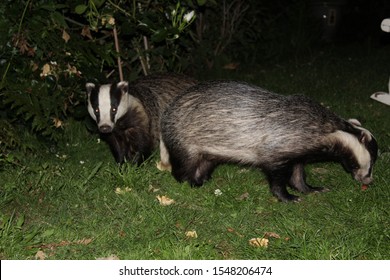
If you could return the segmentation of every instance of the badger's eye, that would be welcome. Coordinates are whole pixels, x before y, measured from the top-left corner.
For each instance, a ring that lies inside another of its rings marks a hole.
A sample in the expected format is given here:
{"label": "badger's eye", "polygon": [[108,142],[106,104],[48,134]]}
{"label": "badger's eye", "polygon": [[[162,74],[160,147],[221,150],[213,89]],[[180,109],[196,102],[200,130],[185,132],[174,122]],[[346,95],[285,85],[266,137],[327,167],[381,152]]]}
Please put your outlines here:
{"label": "badger's eye", "polygon": [[95,114],[99,114],[99,108],[97,108],[94,110]]}
{"label": "badger's eye", "polygon": [[118,109],[114,107],[111,109],[114,114],[117,110]]}

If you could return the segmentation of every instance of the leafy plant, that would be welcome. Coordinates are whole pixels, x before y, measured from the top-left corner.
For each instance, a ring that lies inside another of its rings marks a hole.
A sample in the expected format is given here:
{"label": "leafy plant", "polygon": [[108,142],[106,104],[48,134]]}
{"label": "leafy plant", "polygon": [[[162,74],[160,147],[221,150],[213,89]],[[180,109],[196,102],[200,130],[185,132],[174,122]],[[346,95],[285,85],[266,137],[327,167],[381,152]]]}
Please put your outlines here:
{"label": "leafy plant", "polygon": [[[84,119],[87,115],[84,103],[84,85],[87,80],[105,82],[114,79],[116,66],[123,67],[120,58],[122,58],[126,79],[134,79],[141,74],[142,68],[145,75],[155,71],[180,71],[186,63],[179,63],[183,53],[179,44],[182,36],[195,17],[194,12],[189,11],[177,1],[171,1],[168,6],[157,2],[88,0],[86,4],[82,1],[70,1],[65,4],[60,1],[37,1],[25,0],[16,5],[11,1],[3,1],[0,5],[0,27],[5,31],[0,40],[0,69],[1,73],[0,94],[0,107],[2,118],[7,119],[8,123],[19,123],[29,128],[36,134],[52,140],[57,141],[63,137],[63,129],[67,124],[69,118]],[[120,41],[113,39],[117,32],[120,37]],[[119,43],[122,49],[119,54]]]}
{"label": "leafy plant", "polygon": [[19,251],[19,250],[24,251],[26,247],[32,246],[37,243],[39,236],[39,230],[30,228],[31,229],[26,229],[25,222],[25,217],[23,214],[18,216],[17,217],[14,211],[11,215],[0,215],[0,251],[7,254],[12,251],[16,250]]}
{"label": "leafy plant", "polygon": [[[303,29],[294,28],[279,33],[278,24],[288,14],[293,20],[295,14],[284,8],[277,18],[269,12],[280,7],[279,1],[271,4],[252,0],[248,1],[240,0],[184,0],[180,1],[172,0],[73,0],[69,1],[47,0],[22,0],[17,2],[6,0],[0,2],[0,27],[3,32],[0,38],[0,116],[10,124],[23,126],[29,131],[43,138],[57,141],[62,138],[70,119],[85,120],[88,116],[85,107],[84,83],[90,81],[103,83],[120,79],[133,80],[142,75],[147,75],[154,72],[190,72],[222,68],[235,69],[239,63],[245,63],[261,56],[274,55],[273,50],[277,50],[282,53],[292,45],[304,50],[309,43]],[[295,7],[294,11],[300,10],[303,0],[296,0],[288,7]],[[303,17],[301,12],[295,25],[299,27],[305,24],[300,21]],[[15,137],[12,141],[22,142]]]}

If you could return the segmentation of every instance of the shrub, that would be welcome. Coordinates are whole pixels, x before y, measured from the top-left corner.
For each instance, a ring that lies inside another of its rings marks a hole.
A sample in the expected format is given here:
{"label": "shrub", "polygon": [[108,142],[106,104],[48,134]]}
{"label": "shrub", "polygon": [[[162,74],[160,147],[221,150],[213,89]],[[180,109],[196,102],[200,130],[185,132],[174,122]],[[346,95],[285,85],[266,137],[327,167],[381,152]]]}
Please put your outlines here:
{"label": "shrub", "polygon": [[[67,125],[67,119],[72,118],[82,119],[87,115],[84,102],[84,85],[87,80],[103,82],[118,78],[116,67],[118,62],[118,57],[122,59],[126,79],[135,79],[143,70],[144,75],[157,71],[180,71],[188,65],[182,57],[185,50],[185,31],[195,18],[188,8],[175,1],[165,1],[164,5],[156,1],[116,1],[105,0],[73,1],[69,1],[65,4],[60,1],[37,1],[25,0],[16,4],[11,1],[3,1],[0,5],[0,26],[5,33],[0,40],[0,51],[1,55],[0,66],[1,75],[0,94],[0,107],[2,118],[7,119],[9,124],[17,122],[24,125],[35,133],[55,141],[62,137],[62,128]],[[120,56],[115,47],[113,33],[114,29],[120,34],[121,51]]]}

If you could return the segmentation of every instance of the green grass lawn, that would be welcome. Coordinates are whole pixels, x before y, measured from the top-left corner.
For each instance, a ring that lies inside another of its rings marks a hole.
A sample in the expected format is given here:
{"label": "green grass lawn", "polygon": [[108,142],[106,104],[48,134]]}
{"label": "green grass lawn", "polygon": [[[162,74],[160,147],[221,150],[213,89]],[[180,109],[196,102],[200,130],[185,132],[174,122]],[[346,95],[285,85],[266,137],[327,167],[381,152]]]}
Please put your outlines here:
{"label": "green grass lawn", "polygon": [[[271,195],[265,176],[258,170],[236,166],[221,165],[213,175],[213,179],[201,188],[190,188],[188,184],[178,184],[169,173],[157,171],[155,164],[158,159],[157,153],[141,167],[126,165],[118,168],[104,142],[98,143],[98,136],[89,134],[82,123],[73,123],[66,127],[66,138],[57,146],[40,148],[36,153],[26,153],[18,163],[3,165],[0,174],[0,259],[94,259],[112,256],[122,259],[390,259],[390,107],[368,98],[375,91],[387,91],[387,84],[390,73],[390,49],[356,49],[346,48],[336,53],[333,49],[312,54],[306,59],[297,59],[274,65],[241,66],[234,72],[222,71],[208,77],[244,80],[284,94],[303,93],[321,102],[345,118],[358,118],[376,137],[380,147],[380,155],[374,169],[375,182],[365,191],[338,164],[324,163],[307,166],[308,180],[313,185],[330,187],[329,192],[304,196],[300,203],[280,203]],[[252,238],[265,238],[269,240],[267,248],[252,246],[249,242]],[[157,196],[173,199],[173,203],[166,206],[160,205]]]}

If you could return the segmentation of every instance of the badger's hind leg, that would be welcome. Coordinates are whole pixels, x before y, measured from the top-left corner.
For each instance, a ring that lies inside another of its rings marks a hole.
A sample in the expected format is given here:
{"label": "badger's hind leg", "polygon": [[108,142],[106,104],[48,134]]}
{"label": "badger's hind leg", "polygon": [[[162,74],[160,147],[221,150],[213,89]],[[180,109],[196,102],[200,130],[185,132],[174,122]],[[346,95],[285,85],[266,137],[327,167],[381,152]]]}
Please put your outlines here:
{"label": "badger's hind leg", "polygon": [[292,170],[291,175],[289,182],[289,185],[300,192],[303,193],[321,192],[328,191],[328,189],[323,187],[313,187],[306,183],[306,175],[304,169],[304,165],[301,163],[297,163],[292,166]]}
{"label": "badger's hind leg", "polygon": [[290,194],[287,190],[288,179],[290,174],[291,174],[289,169],[281,169],[277,170],[269,171],[266,172],[270,186],[272,194],[280,201],[283,202],[299,202],[300,198],[297,196]]}
{"label": "badger's hind leg", "polygon": [[197,162],[195,171],[192,178],[190,180],[190,184],[193,186],[201,186],[207,181],[211,179],[211,175],[215,168],[216,164],[213,162],[205,159],[201,159],[201,160]]}
{"label": "badger's hind leg", "polygon": [[192,156],[181,156],[179,157],[175,154],[170,154],[170,161],[172,168],[172,174],[175,178],[179,182],[187,181],[191,186],[195,186],[197,187],[202,186],[205,182],[211,178],[211,174],[215,168],[216,164],[212,161],[203,158],[200,155],[196,157]]}

